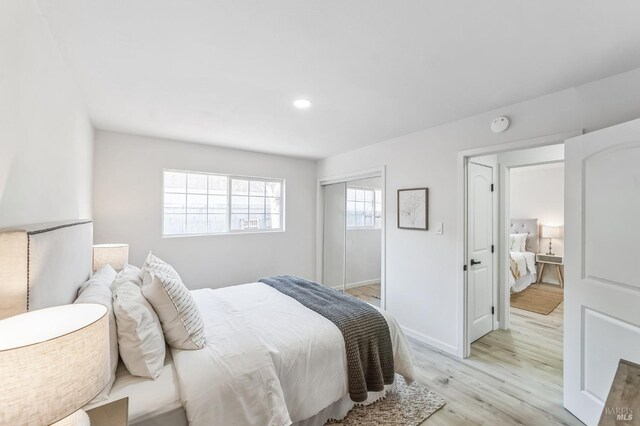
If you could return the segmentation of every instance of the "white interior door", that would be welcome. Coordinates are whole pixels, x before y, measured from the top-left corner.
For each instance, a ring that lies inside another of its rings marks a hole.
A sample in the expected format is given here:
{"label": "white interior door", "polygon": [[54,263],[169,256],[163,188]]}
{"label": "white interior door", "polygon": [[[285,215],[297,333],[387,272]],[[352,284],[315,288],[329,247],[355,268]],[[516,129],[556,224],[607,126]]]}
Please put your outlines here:
{"label": "white interior door", "polygon": [[468,253],[467,275],[468,293],[468,326],[469,342],[472,342],[493,330],[493,262],[491,249],[493,242],[493,215],[492,168],[488,166],[473,163],[469,163],[468,172]]}
{"label": "white interior door", "polygon": [[640,364],[640,273],[638,269],[640,248],[640,119],[570,139],[565,142],[565,272],[564,406],[588,425],[596,425],[600,418],[620,357]]}
{"label": "white interior door", "polygon": [[345,279],[345,240],[346,222],[345,211],[346,183],[338,183],[324,186],[324,202],[323,245],[323,284],[330,287],[334,287],[344,289]]}

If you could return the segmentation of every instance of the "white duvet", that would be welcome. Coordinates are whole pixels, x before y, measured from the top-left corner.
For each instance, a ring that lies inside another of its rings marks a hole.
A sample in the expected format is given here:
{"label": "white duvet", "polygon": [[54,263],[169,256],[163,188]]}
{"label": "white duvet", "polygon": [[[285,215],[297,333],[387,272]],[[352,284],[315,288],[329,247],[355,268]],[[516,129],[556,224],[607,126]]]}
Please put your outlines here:
{"label": "white duvet", "polygon": [[535,253],[531,252],[520,252],[510,251],[510,257],[516,262],[521,275],[517,280],[511,272],[510,277],[510,286],[513,291],[518,292],[523,290],[529,286],[532,283],[536,281],[537,273],[535,262]]}
{"label": "white duvet", "polygon": [[[207,336],[207,345],[204,349],[192,351],[172,349],[182,400],[190,425],[257,425],[287,425],[312,417],[347,394],[347,364],[342,334],[333,323],[291,298],[264,284],[252,283],[215,290],[209,289],[196,290],[192,293],[204,319]],[[410,384],[414,379],[414,375],[411,349],[395,320],[381,310],[389,325],[394,351],[395,370]]]}

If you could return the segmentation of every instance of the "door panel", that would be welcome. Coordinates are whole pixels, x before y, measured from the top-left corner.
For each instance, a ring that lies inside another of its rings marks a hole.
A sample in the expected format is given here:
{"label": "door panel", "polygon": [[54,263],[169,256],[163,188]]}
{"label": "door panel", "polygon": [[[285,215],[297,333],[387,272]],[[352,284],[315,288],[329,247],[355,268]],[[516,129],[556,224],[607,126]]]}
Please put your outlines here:
{"label": "door panel", "polygon": [[345,191],[346,183],[339,183],[324,186],[323,249],[323,284],[330,287],[335,287],[343,290],[345,275],[345,236],[346,226],[345,205],[346,195]]}
{"label": "door panel", "polygon": [[640,228],[637,224],[640,213],[640,119],[627,123],[567,140],[565,144],[565,312],[564,404],[566,408],[588,425],[597,425],[620,358],[640,363],[640,275],[637,268],[640,239]]}
{"label": "door panel", "polygon": [[493,195],[491,191],[492,177],[492,168],[490,167],[469,162],[468,173],[468,271],[467,277],[468,289],[468,317],[469,341],[472,342],[493,330],[493,262],[491,249],[493,234]]}

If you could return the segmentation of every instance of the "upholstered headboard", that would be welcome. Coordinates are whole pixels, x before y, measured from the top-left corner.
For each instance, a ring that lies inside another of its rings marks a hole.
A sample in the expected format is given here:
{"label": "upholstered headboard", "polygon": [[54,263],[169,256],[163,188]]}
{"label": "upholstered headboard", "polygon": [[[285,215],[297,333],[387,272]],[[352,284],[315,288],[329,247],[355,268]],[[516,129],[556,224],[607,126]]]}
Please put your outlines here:
{"label": "upholstered headboard", "polygon": [[5,229],[0,229],[0,319],[32,310],[53,306],[71,303],[75,300],[78,288],[88,279],[91,273],[93,234],[92,222],[88,220],[75,220],[62,222],[32,225]]}
{"label": "upholstered headboard", "polygon": [[519,233],[528,233],[525,250],[531,252],[535,253],[539,253],[539,228],[538,219],[537,218],[533,219],[510,219],[510,233],[514,234]]}

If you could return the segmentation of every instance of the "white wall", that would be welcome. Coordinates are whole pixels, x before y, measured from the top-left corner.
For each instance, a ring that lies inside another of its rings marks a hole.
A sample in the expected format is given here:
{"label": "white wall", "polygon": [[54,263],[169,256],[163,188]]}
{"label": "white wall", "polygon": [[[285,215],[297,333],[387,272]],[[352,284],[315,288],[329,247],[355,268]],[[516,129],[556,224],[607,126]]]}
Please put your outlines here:
{"label": "white wall", "polygon": [[[462,267],[457,253],[461,230],[457,229],[458,205],[458,187],[457,158],[459,151],[578,129],[591,131],[640,117],[640,68],[633,71],[588,84],[404,136],[325,159],[318,163],[318,177],[323,178],[386,165],[386,200],[387,252],[386,261],[387,307],[409,334],[444,350],[459,353],[457,331],[461,296],[456,276]],[[426,232],[396,229],[396,190],[411,187],[429,186],[429,223],[444,222],[444,235],[436,235],[432,227]],[[501,115],[510,116],[513,124],[508,131],[497,135],[488,130],[491,119]]]}
{"label": "white wall", "polygon": [[[96,131],[94,185],[94,238],[97,243],[122,242],[130,244],[130,262],[140,266],[149,250],[173,265],[190,288],[219,287],[256,281],[261,277],[277,274],[291,274],[313,279],[315,271],[316,172],[313,161],[220,148],[196,144],[107,132]],[[286,232],[162,238],[162,172],[164,168],[218,173],[281,178],[286,179]]]}
{"label": "white wall", "polygon": [[[380,282],[381,272],[381,229],[347,229],[346,234],[346,285],[352,287],[361,284],[370,284],[374,282]],[[349,181],[346,186],[354,186],[382,189],[382,177]]]}
{"label": "white wall", "polygon": [[[564,226],[564,163],[553,163],[542,165],[514,168],[510,169],[510,217],[515,218],[538,218],[540,225]],[[543,281],[547,283],[559,284],[555,269],[550,267],[544,270]],[[564,248],[563,239],[553,239],[553,252],[559,255],[564,255]],[[546,253],[548,249],[548,239],[541,237],[539,252]]]}
{"label": "white wall", "polygon": [[47,25],[40,15],[36,5],[32,0],[3,0],[0,4],[0,227],[32,223],[91,217],[92,163],[93,130],[77,90],[53,40]]}
{"label": "white wall", "polygon": [[345,277],[345,257],[346,207],[345,203],[346,191],[346,184],[343,182],[323,186],[324,193],[323,250],[323,272],[322,283],[327,286],[337,288],[343,288]]}

